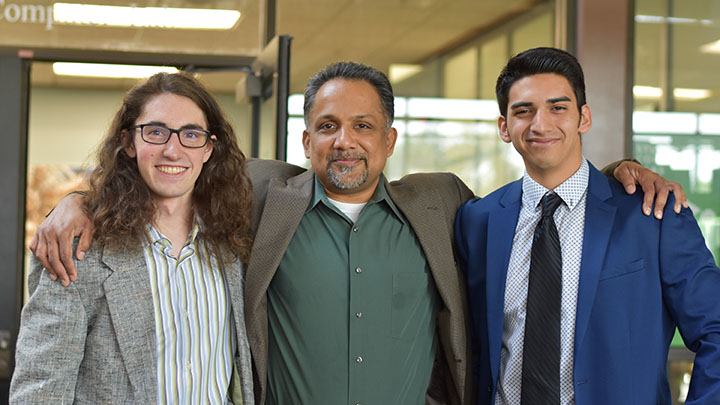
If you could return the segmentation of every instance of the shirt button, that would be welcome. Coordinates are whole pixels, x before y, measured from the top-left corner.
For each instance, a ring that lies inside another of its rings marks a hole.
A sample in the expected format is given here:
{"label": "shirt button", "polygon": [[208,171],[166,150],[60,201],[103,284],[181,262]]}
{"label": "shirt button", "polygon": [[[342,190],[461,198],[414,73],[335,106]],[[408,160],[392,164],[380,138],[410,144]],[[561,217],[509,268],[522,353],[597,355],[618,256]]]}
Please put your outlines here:
{"label": "shirt button", "polygon": [[359,355],[356,359],[357,364],[358,363],[362,363],[363,362],[363,358],[360,356]]}
{"label": "shirt button", "polygon": [[355,270],[356,273],[360,274],[362,271],[363,270],[359,267],[358,266]]}
{"label": "shirt button", "polygon": [[362,316],[362,312],[356,312],[355,316],[358,318],[361,318]]}
{"label": "shirt button", "polygon": [[354,227],[353,230],[353,232],[358,232],[358,228],[356,227]]}

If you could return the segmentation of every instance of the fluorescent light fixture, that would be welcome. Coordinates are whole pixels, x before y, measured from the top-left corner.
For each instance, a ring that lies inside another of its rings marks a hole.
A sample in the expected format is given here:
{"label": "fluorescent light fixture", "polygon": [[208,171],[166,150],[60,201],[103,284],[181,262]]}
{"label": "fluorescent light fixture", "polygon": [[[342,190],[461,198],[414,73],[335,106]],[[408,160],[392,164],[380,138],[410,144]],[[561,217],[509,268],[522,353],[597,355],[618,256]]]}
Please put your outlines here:
{"label": "fluorescent light fixture", "polygon": [[673,91],[674,96],[679,99],[696,100],[708,98],[712,95],[712,91],[705,89],[678,88],[675,88]]}
{"label": "fluorescent light fixture", "polygon": [[160,72],[175,73],[179,70],[173,67],[159,66],[125,65],[86,63],[55,62],[53,65],[53,70],[56,75],[92,77],[119,78],[144,78]]}
{"label": "fluorescent light fixture", "polygon": [[[708,98],[712,95],[712,91],[706,89],[678,88],[674,88],[673,93],[674,97],[678,99],[691,100],[698,100]],[[658,98],[662,97],[663,93],[662,89],[658,87],[635,85],[637,86],[633,86],[633,95],[638,98]]]}
{"label": "fluorescent light fixture", "polygon": [[389,68],[389,79],[392,83],[396,83],[404,80],[418,73],[423,69],[421,65],[413,64],[391,64]]}
{"label": "fluorescent light fixture", "polygon": [[662,89],[658,87],[645,86],[635,85],[633,88],[633,96],[640,98],[660,98],[663,93]]}
{"label": "fluorescent light fixture", "polygon": [[706,53],[720,53],[720,40],[717,40],[701,46],[700,48],[701,52]]}
{"label": "fluorescent light fixture", "polygon": [[230,29],[235,26],[242,13],[236,10],[196,9],[186,8],[115,6],[82,4],[57,3],[53,4],[53,18],[56,24],[97,25],[117,27],[141,27],[187,29],[224,30]]}
{"label": "fluorescent light fixture", "polygon": [[712,24],[712,20],[708,19],[683,18],[681,17],[668,17],[652,15],[635,15],[635,22],[640,23],[652,23],[654,24],[665,23],[665,22],[673,24],[688,24],[699,23],[703,25],[708,25]]}
{"label": "fluorescent light fixture", "polygon": [[639,133],[662,134],[696,134],[698,129],[698,121],[696,113],[670,112],[655,112],[635,111],[632,118],[633,124],[633,132],[637,134]]}
{"label": "fluorescent light fixture", "polygon": [[496,120],[499,115],[499,110],[496,101],[490,100],[454,99],[424,98],[408,98],[408,116],[416,118],[457,119],[480,120]]}

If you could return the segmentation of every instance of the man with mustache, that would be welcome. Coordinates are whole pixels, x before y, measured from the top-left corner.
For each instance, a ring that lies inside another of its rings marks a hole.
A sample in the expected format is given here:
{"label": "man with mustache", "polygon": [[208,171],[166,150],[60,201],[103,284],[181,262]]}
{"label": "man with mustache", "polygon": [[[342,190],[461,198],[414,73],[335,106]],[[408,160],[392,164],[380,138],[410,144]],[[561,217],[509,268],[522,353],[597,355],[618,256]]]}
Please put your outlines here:
{"label": "man with mustache", "polygon": [[[456,176],[447,173],[413,174],[389,183],[382,174],[386,160],[393,152],[398,132],[393,128],[394,106],[392,87],[384,74],[363,64],[342,62],[329,66],[310,79],[305,92],[303,147],[312,167],[311,171],[282,162],[258,160],[247,162],[254,189],[252,220],[255,236],[246,278],[245,304],[248,335],[254,363],[256,398],[266,404],[368,404],[467,403],[471,397],[465,290],[463,279],[454,260],[452,235],[455,212],[473,194]],[[57,250],[55,237],[84,227],[68,218],[77,216],[61,206],[49,220],[73,224],[67,226],[44,225],[41,229],[43,244]],[[640,173],[649,182],[662,181],[647,171]]]}

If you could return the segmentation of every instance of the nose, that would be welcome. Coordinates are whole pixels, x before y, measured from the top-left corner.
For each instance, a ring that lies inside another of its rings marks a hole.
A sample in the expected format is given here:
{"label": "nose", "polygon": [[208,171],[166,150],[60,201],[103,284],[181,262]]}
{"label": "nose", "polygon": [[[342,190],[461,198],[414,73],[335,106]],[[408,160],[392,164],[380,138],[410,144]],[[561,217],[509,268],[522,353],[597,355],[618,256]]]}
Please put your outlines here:
{"label": "nose", "polygon": [[[180,137],[179,132],[175,131],[171,135],[167,142],[164,144],[163,153],[164,156],[170,158],[177,158],[180,152],[183,147],[180,142]],[[178,136],[172,136],[176,134]]]}
{"label": "nose", "polygon": [[531,125],[530,130],[535,133],[539,133],[540,134],[548,132],[553,128],[551,113],[542,109],[540,109],[536,112]]}
{"label": "nose", "polygon": [[337,149],[342,150],[354,149],[357,145],[356,139],[352,129],[342,126],[337,131],[333,146]]}

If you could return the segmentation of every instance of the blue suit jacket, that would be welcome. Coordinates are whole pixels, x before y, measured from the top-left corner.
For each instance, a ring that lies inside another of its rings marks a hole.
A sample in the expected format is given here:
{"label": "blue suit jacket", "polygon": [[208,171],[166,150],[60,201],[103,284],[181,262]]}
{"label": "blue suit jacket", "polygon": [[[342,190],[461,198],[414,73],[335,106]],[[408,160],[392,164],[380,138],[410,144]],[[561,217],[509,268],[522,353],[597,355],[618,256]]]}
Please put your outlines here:
{"label": "blue suit jacket", "polygon": [[[677,325],[685,343],[696,355],[687,404],[720,404],[720,273],[690,210],[684,209],[678,216],[669,210],[662,221],[643,215],[641,211],[642,194],[628,195],[616,180],[609,180],[591,165],[587,202],[576,319],[574,350],[574,383],[576,404],[671,404],[670,391],[666,375],[667,352]],[[507,185],[484,198],[470,201],[461,208],[456,219],[456,237],[460,259],[466,272],[472,321],[474,373],[478,404],[492,404],[496,388],[500,364],[505,284],[512,243],[521,205],[522,184],[520,180]]]}

